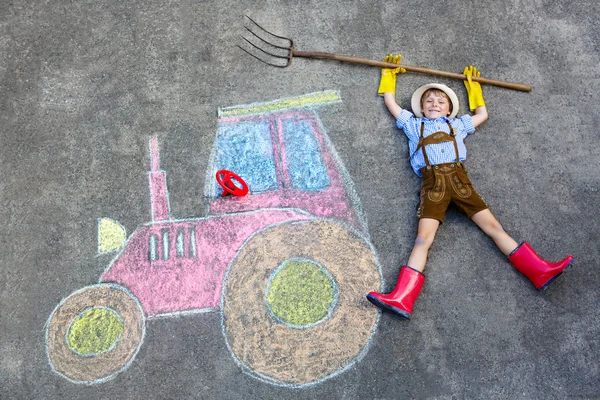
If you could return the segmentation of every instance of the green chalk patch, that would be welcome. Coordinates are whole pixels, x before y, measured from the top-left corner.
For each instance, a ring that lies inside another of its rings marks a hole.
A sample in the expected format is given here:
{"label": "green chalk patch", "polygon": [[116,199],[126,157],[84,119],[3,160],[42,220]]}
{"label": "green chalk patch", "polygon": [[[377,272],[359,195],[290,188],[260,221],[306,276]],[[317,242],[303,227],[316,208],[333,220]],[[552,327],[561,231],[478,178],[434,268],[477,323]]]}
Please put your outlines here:
{"label": "green chalk patch", "polygon": [[81,355],[86,356],[94,355],[106,352],[114,345],[121,336],[123,332],[123,322],[115,311],[104,307],[92,307],[82,313],[74,319],[67,333],[67,343],[73,351]]}
{"label": "green chalk patch", "polygon": [[335,288],[333,280],[325,270],[315,263],[308,260],[288,260],[278,268],[269,285],[267,296],[267,304],[274,316],[284,323],[300,327],[312,325],[327,317],[335,300]]}

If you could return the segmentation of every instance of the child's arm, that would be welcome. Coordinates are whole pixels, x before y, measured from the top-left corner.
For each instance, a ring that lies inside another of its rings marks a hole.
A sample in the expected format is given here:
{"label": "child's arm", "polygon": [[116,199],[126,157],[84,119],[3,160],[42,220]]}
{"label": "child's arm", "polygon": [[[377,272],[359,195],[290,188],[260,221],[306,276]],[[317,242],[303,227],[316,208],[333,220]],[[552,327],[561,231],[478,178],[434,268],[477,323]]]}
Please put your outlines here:
{"label": "child's arm", "polygon": [[[399,73],[404,73],[407,71],[403,68],[399,67],[394,69],[386,68],[382,68],[382,74],[378,94],[384,96],[384,101],[386,106],[396,120],[403,109],[395,102],[396,82],[396,75]],[[384,61],[392,63],[399,64],[402,56],[389,54],[385,57]]]}
{"label": "child's arm", "polygon": [[398,117],[402,111],[402,108],[396,103],[394,94],[390,92],[386,92],[385,94],[384,92],[384,101],[386,106],[395,119],[398,119]]}
{"label": "child's arm", "polygon": [[487,107],[483,106],[479,106],[481,107],[476,108],[474,112],[475,115],[472,116],[472,121],[475,128],[480,125],[488,119]]}
{"label": "child's arm", "polygon": [[476,127],[480,125],[488,119],[488,115],[483,96],[481,86],[478,82],[472,81],[471,77],[474,76],[480,77],[480,73],[474,66],[469,66],[464,68],[463,74],[467,76],[467,80],[463,81],[467,90],[470,110],[475,112],[472,118],[473,126]]}

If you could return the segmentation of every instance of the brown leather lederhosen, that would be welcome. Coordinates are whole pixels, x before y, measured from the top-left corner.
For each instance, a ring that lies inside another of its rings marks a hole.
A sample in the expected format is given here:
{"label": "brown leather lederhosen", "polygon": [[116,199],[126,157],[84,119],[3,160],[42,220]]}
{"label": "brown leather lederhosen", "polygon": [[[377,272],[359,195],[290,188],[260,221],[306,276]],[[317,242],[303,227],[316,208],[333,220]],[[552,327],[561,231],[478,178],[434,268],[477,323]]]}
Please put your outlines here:
{"label": "brown leather lederhosen", "polygon": [[[474,189],[459,157],[459,153],[454,130],[449,121],[446,121],[450,130],[450,134],[442,131],[438,131],[424,138],[424,121],[421,125],[419,142],[415,152],[421,147],[426,165],[421,169],[422,177],[421,200],[418,215],[419,219],[424,218],[433,218],[443,223],[446,211],[451,201],[469,217],[489,207]],[[426,152],[426,145],[441,143],[449,141],[453,143],[457,162],[431,165]]]}

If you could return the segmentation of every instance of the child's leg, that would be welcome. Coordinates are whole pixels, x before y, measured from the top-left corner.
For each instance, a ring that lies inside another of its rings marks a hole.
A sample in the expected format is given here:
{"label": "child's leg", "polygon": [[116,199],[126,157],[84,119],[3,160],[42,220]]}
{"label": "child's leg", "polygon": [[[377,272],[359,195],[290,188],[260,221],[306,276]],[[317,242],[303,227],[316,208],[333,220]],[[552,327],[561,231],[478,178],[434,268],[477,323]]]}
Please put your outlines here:
{"label": "child's leg", "polygon": [[421,272],[424,270],[429,248],[430,248],[433,242],[435,235],[440,224],[438,220],[430,218],[420,218],[418,225],[418,231],[414,246],[409,257],[407,264],[410,267]]}
{"label": "child's leg", "polygon": [[493,239],[498,248],[507,256],[518,246],[517,242],[505,232],[501,225],[493,215],[488,208],[473,215],[471,218],[478,226],[481,229],[489,236]]}
{"label": "child's leg", "polygon": [[393,312],[404,318],[410,318],[412,313],[413,305],[421,290],[424,280],[424,276],[422,272],[425,266],[428,250],[432,243],[440,223],[438,220],[431,218],[423,218],[419,219],[417,238],[406,266],[401,267],[397,283],[393,291],[387,294],[372,292],[367,293],[367,299],[374,304],[379,307]]}
{"label": "child's leg", "polygon": [[471,218],[480,228],[494,240],[496,244],[503,253],[508,256],[508,260],[519,271],[532,281],[536,288],[542,290],[548,287],[565,269],[569,267],[573,260],[573,256],[568,256],[559,262],[554,263],[548,262],[539,256],[526,241],[519,245],[506,233],[490,211],[486,209],[475,214]]}

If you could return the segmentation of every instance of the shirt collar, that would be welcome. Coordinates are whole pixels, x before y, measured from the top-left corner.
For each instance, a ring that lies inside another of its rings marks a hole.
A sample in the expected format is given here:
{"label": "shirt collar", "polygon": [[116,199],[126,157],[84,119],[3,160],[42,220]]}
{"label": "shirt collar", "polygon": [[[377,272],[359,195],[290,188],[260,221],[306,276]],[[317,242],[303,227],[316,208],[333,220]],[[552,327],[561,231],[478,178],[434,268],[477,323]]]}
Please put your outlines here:
{"label": "shirt collar", "polygon": [[436,122],[449,122],[450,120],[450,119],[444,116],[443,116],[433,119],[434,120],[424,117],[423,119],[427,121]]}

